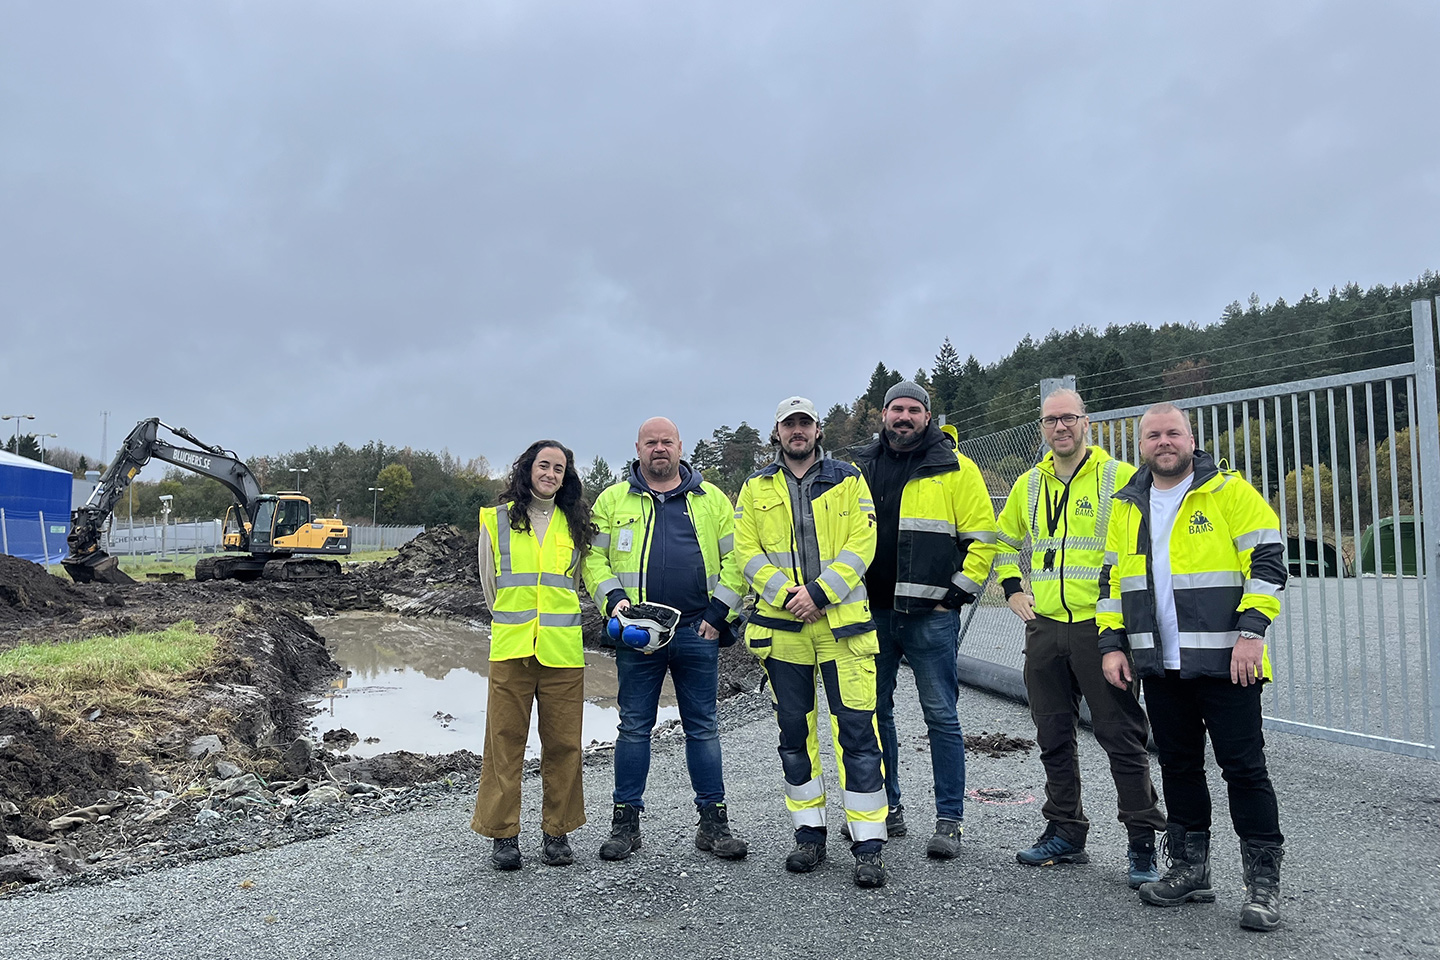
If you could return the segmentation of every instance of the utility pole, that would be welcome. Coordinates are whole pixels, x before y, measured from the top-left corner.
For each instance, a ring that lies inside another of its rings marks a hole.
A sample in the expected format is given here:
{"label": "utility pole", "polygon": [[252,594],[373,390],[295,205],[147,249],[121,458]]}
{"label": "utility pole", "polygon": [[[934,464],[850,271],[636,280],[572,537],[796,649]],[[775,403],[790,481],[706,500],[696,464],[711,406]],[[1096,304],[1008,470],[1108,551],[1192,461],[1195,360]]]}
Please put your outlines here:
{"label": "utility pole", "polygon": [[102,449],[100,458],[97,462],[102,472],[109,461],[108,432],[108,420],[110,412],[107,410],[101,412],[102,420]]}

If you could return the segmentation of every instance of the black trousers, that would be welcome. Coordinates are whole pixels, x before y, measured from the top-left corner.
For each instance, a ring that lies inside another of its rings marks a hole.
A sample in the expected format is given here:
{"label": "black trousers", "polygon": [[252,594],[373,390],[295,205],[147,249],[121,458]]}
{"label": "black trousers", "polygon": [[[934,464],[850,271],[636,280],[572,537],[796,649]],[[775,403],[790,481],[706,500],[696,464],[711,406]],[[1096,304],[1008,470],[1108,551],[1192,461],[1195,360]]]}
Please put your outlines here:
{"label": "black trousers", "polygon": [[1227,787],[1233,827],[1240,839],[1277,844],[1284,843],[1279,824],[1278,805],[1265,760],[1261,710],[1262,684],[1239,685],[1226,678],[1179,679],[1178,671],[1167,671],[1165,676],[1143,679],[1147,707],[1160,759],[1164,794],[1170,822],[1193,831],[1211,830],[1212,804],[1205,773],[1205,739],[1207,733]]}
{"label": "black trousers", "polygon": [[1081,802],[1081,781],[1077,743],[1077,726],[1082,695],[1089,705],[1095,737],[1107,754],[1118,797],[1119,817],[1132,839],[1149,839],[1166,825],[1151,778],[1147,745],[1149,731],[1145,713],[1132,690],[1117,689],[1104,680],[1098,646],[1098,629],[1094,620],[1067,623],[1040,616],[1027,622],[1024,677],[1046,777],[1046,800],[1041,813],[1062,838],[1083,847],[1090,827]]}

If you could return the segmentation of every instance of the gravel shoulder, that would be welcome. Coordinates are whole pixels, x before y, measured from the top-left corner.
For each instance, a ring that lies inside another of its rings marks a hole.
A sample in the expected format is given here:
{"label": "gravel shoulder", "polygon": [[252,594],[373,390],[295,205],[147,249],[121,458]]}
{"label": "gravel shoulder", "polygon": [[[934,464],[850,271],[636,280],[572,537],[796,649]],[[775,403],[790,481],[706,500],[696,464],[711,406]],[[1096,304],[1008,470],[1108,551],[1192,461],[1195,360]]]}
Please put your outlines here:
{"label": "gravel shoulder", "polygon": [[[87,885],[21,893],[0,902],[0,943],[25,958],[312,957],[363,952],[380,957],[721,957],[984,955],[1079,957],[1175,952],[1212,957],[1433,956],[1439,952],[1440,765],[1285,735],[1270,736],[1269,754],[1287,836],[1285,928],[1264,938],[1238,930],[1239,862],[1219,776],[1211,772],[1216,808],[1215,880],[1219,902],[1164,911],[1142,906],[1124,884],[1124,839],[1103,754],[1086,730],[1080,736],[1092,825],[1090,865],[1036,869],[1017,866],[1013,852],[1039,832],[1043,776],[1037,752],[968,756],[969,787],[1006,802],[968,804],[964,853],[953,863],[927,862],[922,852],[933,810],[923,726],[908,675],[901,674],[902,771],[912,835],[888,845],[889,887],[863,892],[851,885],[848,852],[833,836],[830,864],[810,876],[788,876],[781,862],[789,846],[772,722],[762,701],[750,694],[728,701],[723,739],[733,824],[751,843],[751,857],[739,863],[718,862],[692,848],[693,814],[681,738],[657,738],[640,853],[624,864],[602,863],[594,853],[606,832],[611,769],[602,754],[586,766],[585,783],[592,822],[573,835],[579,860],[569,868],[538,865],[539,778],[525,781],[522,845],[527,863],[517,874],[495,874],[485,862],[490,844],[467,830],[473,780],[431,789],[424,802],[387,816],[360,818],[314,840]],[[968,689],[960,703],[965,731],[1033,735],[1024,707]]]}

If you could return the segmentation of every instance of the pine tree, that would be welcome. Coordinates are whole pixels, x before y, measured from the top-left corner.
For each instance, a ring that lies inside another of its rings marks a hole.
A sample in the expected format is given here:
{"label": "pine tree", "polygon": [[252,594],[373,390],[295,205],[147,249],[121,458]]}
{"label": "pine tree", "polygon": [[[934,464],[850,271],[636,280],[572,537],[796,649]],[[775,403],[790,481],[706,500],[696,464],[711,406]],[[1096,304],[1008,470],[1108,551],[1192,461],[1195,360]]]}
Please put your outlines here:
{"label": "pine tree", "polygon": [[957,395],[962,375],[962,366],[959,356],[950,339],[946,337],[935,359],[930,378],[931,388],[932,412],[950,414],[957,412]]}

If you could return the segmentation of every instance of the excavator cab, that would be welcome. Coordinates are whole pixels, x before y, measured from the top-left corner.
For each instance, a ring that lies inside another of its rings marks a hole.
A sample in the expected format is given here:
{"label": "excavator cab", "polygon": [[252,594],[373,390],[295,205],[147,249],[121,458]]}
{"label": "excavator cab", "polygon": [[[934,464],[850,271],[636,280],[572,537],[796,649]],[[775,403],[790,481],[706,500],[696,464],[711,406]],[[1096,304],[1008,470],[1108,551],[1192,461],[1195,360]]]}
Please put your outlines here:
{"label": "excavator cab", "polygon": [[249,538],[251,525],[237,505],[232,504],[227,510],[222,529],[222,544],[224,549],[228,551],[242,551],[248,549]]}

